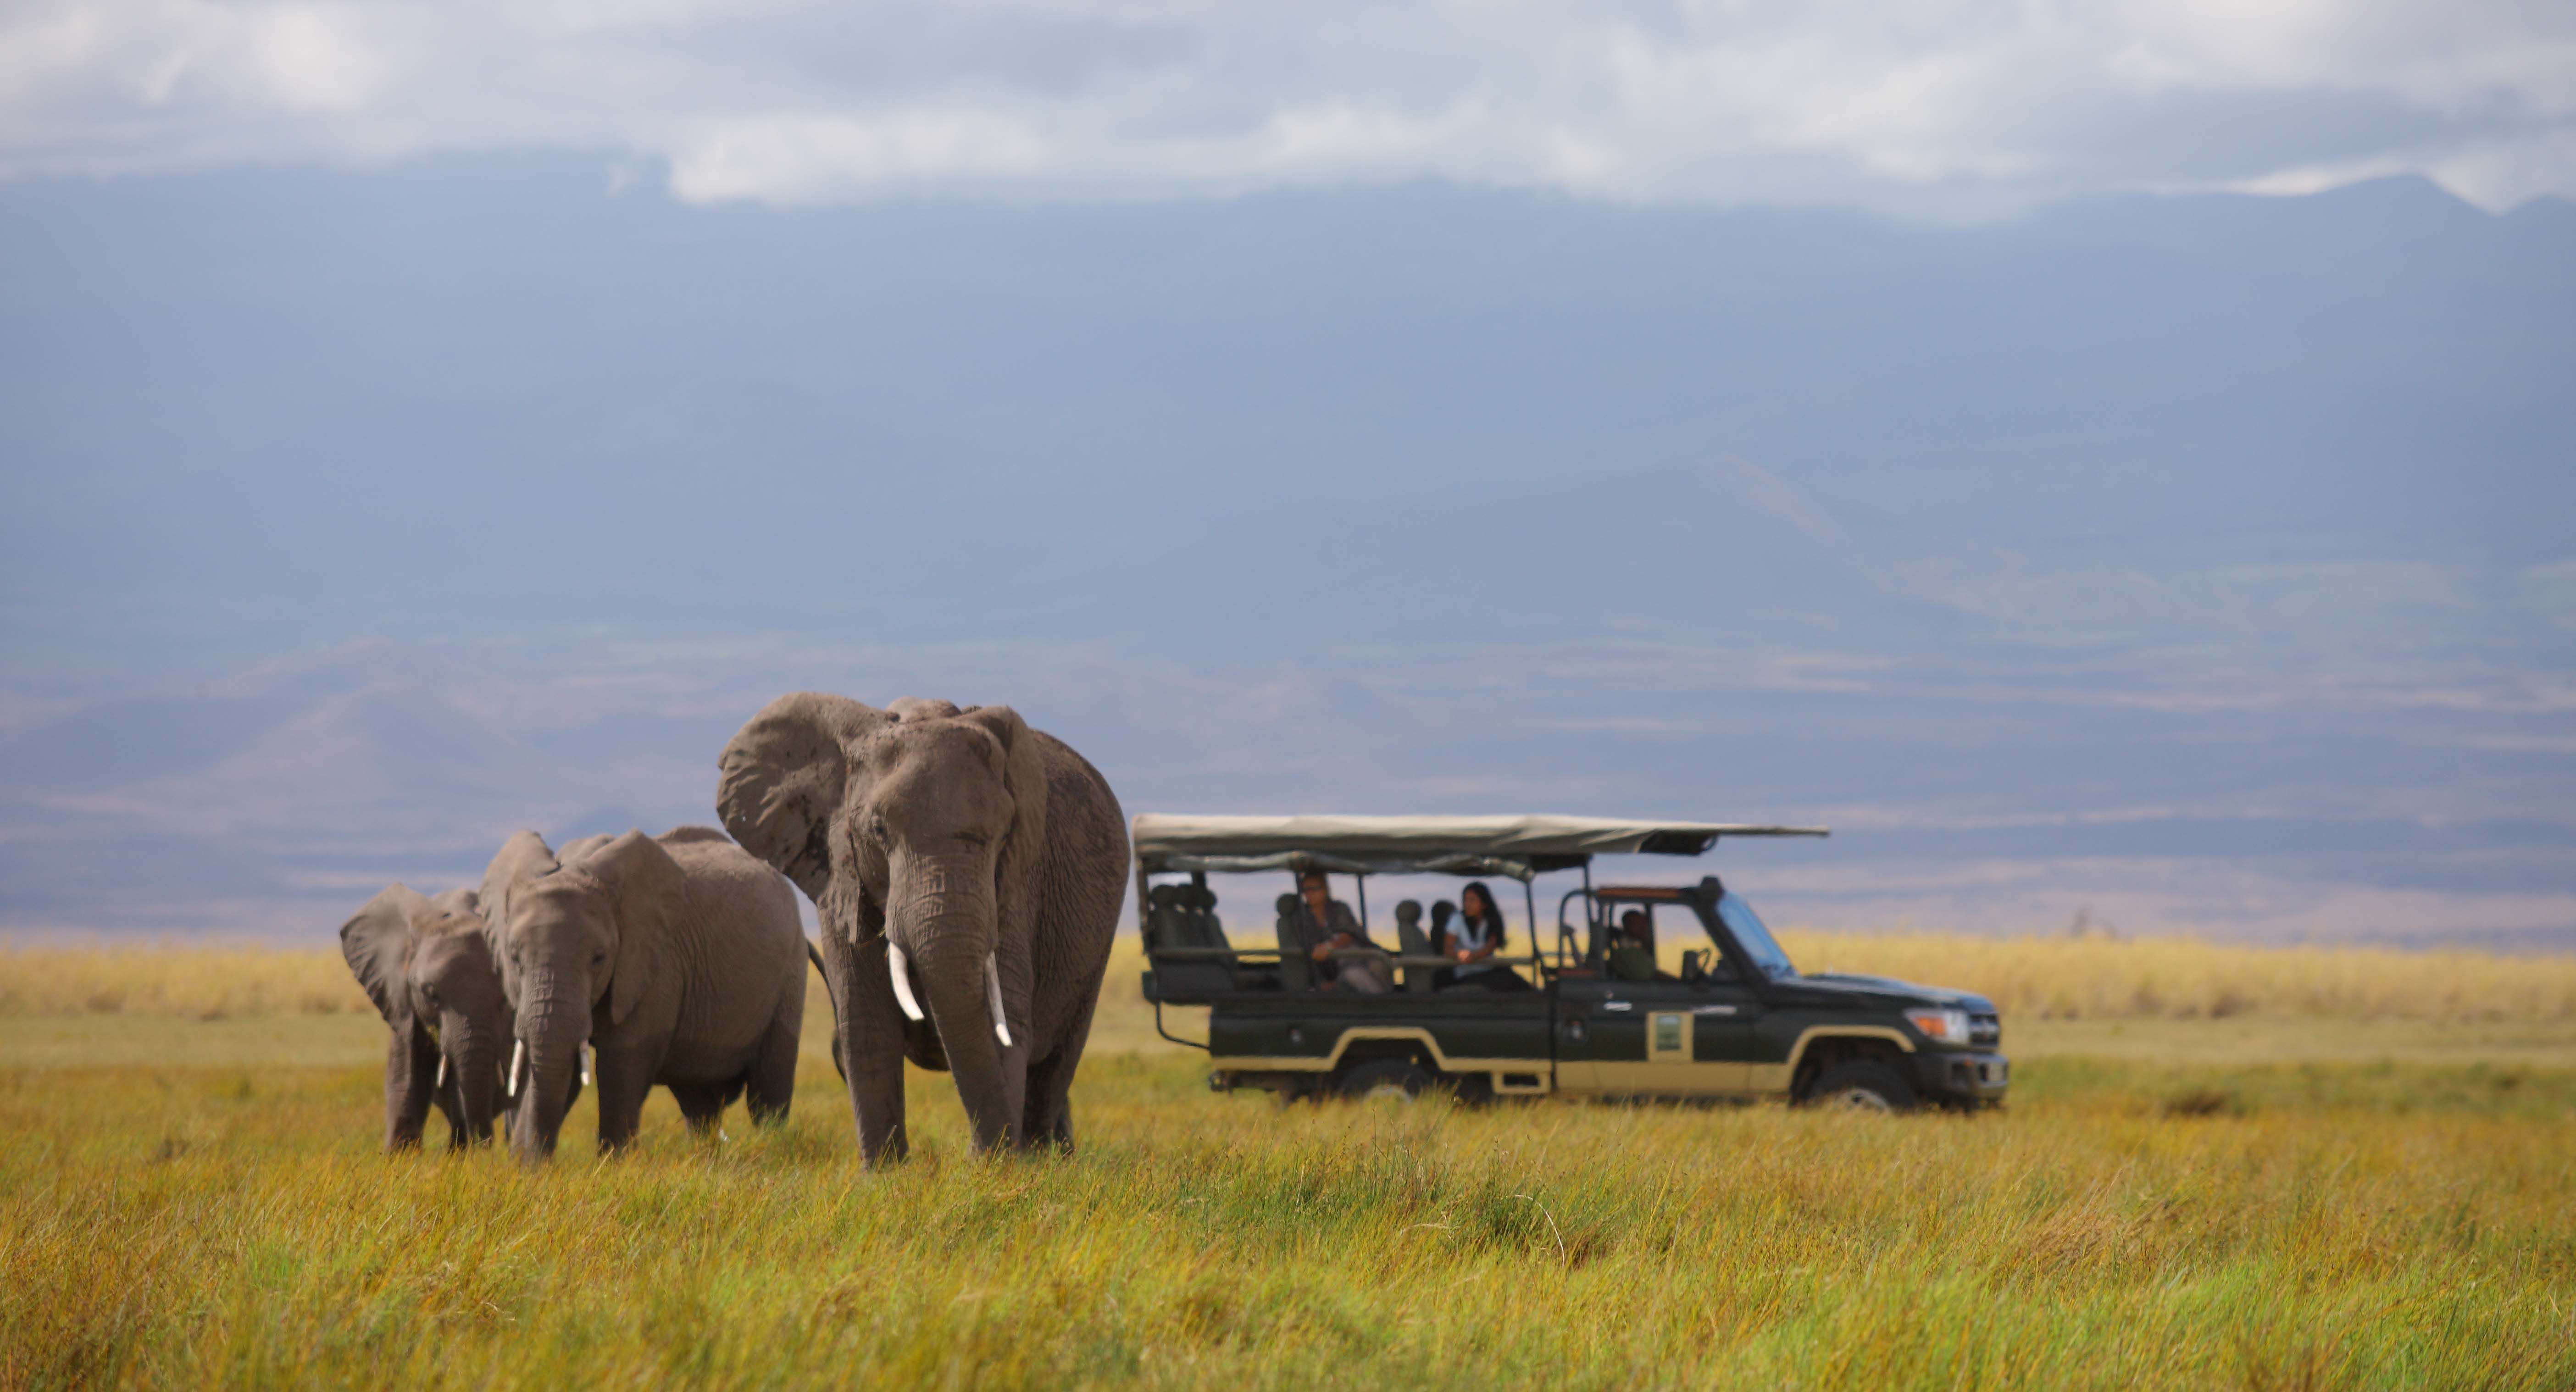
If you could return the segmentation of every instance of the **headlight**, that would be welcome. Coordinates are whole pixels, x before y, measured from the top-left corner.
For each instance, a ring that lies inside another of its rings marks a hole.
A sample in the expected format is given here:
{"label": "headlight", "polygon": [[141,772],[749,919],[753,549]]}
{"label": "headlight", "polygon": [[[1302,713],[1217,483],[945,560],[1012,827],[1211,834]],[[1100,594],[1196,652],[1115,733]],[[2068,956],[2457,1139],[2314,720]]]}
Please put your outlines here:
{"label": "headlight", "polygon": [[1970,1042],[1970,1021],[1966,1012],[1958,1010],[1928,1010],[1907,1012],[1906,1018],[1911,1025],[1929,1039],[1942,1043],[1964,1046]]}

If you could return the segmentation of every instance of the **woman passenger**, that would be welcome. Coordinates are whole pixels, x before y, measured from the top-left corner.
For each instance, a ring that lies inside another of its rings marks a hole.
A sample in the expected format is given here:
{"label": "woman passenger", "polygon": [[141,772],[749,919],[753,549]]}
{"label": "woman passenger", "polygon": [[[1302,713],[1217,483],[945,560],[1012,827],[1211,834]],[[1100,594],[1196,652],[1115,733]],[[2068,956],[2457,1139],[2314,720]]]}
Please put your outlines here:
{"label": "woman passenger", "polygon": [[1504,945],[1505,925],[1484,882],[1469,882],[1461,892],[1459,914],[1442,930],[1433,950],[1461,964],[1449,972],[1455,985],[1506,993],[1531,989],[1526,981],[1507,966],[1491,961]]}

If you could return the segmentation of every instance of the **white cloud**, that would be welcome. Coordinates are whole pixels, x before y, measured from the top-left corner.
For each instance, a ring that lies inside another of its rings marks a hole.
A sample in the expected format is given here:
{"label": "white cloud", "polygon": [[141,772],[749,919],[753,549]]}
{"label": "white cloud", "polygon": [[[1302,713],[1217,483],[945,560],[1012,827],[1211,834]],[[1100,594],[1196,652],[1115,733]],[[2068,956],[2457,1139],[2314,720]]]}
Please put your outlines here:
{"label": "white cloud", "polygon": [[2080,192],[2216,188],[2295,192],[2380,173],[2418,172],[2491,209],[2576,190],[2576,7],[2554,0],[2391,3],[2387,0],[2058,0],[1667,0],[1663,3],[1050,0],[824,5],[797,0],[511,3],[210,3],[206,0],[31,0],[0,16],[0,171],[121,171],[255,162],[364,160],[451,149],[577,148],[662,160],[682,198],[829,201],[926,192],[1026,198],[1166,197],[1424,178],[1616,200],[1853,205],[1940,219],[1992,216]]}

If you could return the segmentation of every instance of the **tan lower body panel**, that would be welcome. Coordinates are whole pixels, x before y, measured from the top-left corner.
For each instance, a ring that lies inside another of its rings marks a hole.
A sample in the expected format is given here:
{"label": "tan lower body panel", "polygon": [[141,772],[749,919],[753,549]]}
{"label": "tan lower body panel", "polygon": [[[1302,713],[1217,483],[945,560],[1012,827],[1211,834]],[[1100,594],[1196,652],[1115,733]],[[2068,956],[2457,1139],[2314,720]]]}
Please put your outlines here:
{"label": "tan lower body panel", "polygon": [[[1748,1064],[1733,1062],[1594,1062],[1558,1065],[1559,1092],[1608,1096],[1716,1097],[1743,1095],[1753,1091]],[[1576,1069],[1582,1070],[1581,1082],[1576,1081]]]}

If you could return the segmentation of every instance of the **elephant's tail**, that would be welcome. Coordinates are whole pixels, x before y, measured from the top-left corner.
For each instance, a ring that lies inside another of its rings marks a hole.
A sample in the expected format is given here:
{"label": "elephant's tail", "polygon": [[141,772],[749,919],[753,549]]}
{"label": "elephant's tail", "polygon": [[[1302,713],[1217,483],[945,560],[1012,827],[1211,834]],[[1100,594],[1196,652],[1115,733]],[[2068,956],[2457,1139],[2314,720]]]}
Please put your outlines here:
{"label": "elephant's tail", "polygon": [[829,976],[818,950],[811,940],[805,940],[806,954],[815,971],[824,977],[828,983]]}

